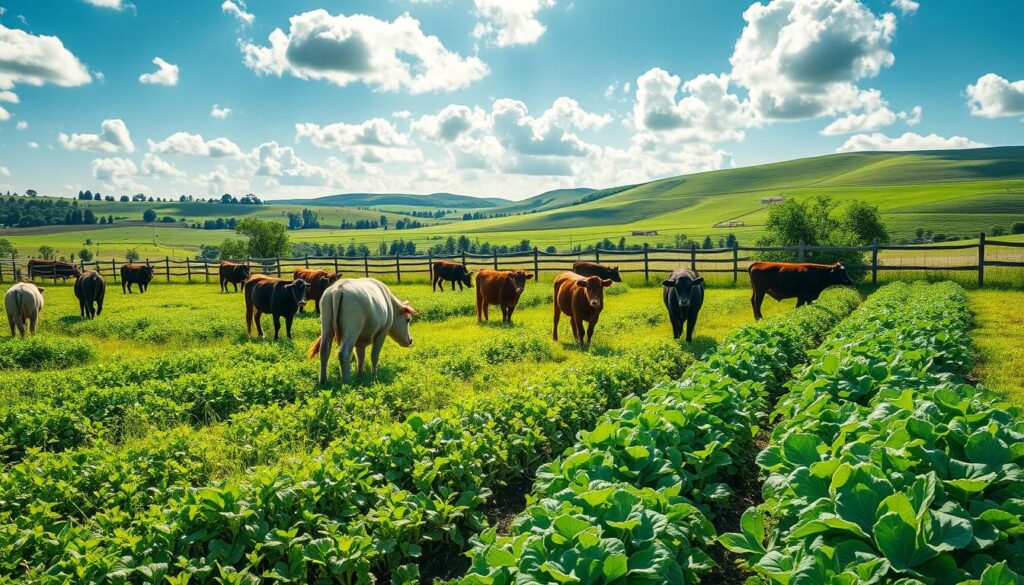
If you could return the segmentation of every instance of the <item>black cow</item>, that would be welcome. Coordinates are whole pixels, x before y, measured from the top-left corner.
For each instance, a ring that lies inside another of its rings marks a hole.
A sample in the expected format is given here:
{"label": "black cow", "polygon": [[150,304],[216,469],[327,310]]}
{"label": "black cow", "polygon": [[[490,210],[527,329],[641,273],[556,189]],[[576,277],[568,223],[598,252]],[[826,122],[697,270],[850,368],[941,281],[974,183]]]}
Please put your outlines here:
{"label": "black cow", "polygon": [[35,279],[36,277],[53,278],[60,278],[65,281],[69,278],[78,278],[82,273],[72,264],[63,261],[30,259],[27,265],[30,279]]}
{"label": "black cow", "polygon": [[246,281],[250,274],[250,270],[249,265],[225,261],[221,261],[219,267],[219,273],[221,292],[228,292],[227,284],[232,284],[235,292],[238,292],[238,286]]}
{"label": "black cow", "polygon": [[434,262],[433,267],[433,290],[436,291],[440,280],[440,287],[443,292],[443,281],[451,282],[451,288],[454,292],[457,283],[461,292],[464,284],[467,288],[472,288],[471,274],[463,264],[444,260],[439,260]]}
{"label": "black cow", "polygon": [[264,335],[261,323],[262,313],[270,313],[273,318],[275,334],[274,339],[279,339],[280,321],[281,317],[285,318],[287,338],[291,338],[291,329],[294,315],[306,301],[306,282],[300,279],[291,281],[260,275],[255,275],[248,279],[243,286],[246,308],[247,333],[251,336],[254,319],[257,332],[260,337]]}
{"label": "black cow", "polygon": [[704,299],[704,278],[692,270],[684,268],[679,268],[674,271],[669,278],[663,281],[663,301],[668,311],[673,330],[673,335],[676,340],[681,336],[685,323],[686,329],[686,342],[691,342],[696,321]]}
{"label": "black cow", "polygon": [[622,282],[618,266],[607,266],[591,262],[583,261],[577,261],[573,263],[572,272],[585,277],[595,276],[615,282]]}
{"label": "black cow", "polygon": [[90,270],[82,274],[76,281],[74,287],[74,292],[80,303],[81,316],[85,318],[91,319],[101,314],[105,292],[105,281],[103,277],[95,271]]}
{"label": "black cow", "polygon": [[123,294],[131,293],[131,285],[137,283],[140,293],[144,293],[148,288],[149,283],[153,280],[153,266],[137,264],[128,264],[121,267],[120,271],[121,277],[122,290]]}

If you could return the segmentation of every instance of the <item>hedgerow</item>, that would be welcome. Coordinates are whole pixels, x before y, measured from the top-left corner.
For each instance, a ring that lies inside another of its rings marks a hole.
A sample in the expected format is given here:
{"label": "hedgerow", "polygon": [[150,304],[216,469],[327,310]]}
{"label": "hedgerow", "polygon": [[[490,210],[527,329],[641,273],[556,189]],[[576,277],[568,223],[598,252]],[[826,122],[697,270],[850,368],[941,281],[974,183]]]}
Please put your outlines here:
{"label": "hedgerow", "polygon": [[896,283],[881,290],[827,340],[790,387],[776,412],[779,423],[768,447],[757,457],[765,479],[763,504],[744,513],[740,533],[722,535],[722,545],[741,555],[763,583],[785,583],[1020,584],[1024,568],[1024,422],[1018,409],[1005,406],[995,395],[965,383],[964,376],[972,364],[967,332],[970,320],[964,290],[955,284],[911,285]]}
{"label": "hedgerow", "polygon": [[733,332],[709,355],[689,369],[681,381],[658,386],[641,397],[630,397],[621,408],[607,412],[592,430],[580,433],[579,441],[556,460],[540,468],[525,511],[513,523],[510,536],[498,536],[496,528],[486,529],[474,542],[471,572],[458,581],[463,584],[662,582],[691,584],[714,565],[706,552],[713,545],[715,532],[708,518],[728,503],[732,493],[725,481],[739,473],[740,450],[749,447],[772,394],[779,391],[786,375],[830,328],[857,305],[860,297],[852,290],[829,291],[817,304]]}

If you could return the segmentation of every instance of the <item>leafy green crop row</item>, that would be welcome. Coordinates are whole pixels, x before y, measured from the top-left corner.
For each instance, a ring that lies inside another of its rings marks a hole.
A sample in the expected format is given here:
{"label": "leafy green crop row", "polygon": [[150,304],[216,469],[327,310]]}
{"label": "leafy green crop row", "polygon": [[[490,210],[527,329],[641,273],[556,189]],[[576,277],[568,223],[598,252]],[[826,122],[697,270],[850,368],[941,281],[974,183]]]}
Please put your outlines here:
{"label": "leafy green crop row", "polygon": [[475,542],[470,573],[459,581],[464,585],[503,585],[535,583],[693,583],[714,564],[705,551],[713,544],[715,532],[708,519],[715,509],[727,505],[732,493],[725,481],[739,473],[740,450],[750,446],[771,394],[779,390],[786,375],[833,325],[857,306],[860,297],[852,290],[829,291],[818,303],[733,332],[713,352],[688,370],[683,380],[653,389],[642,398],[630,397],[621,408],[606,413],[591,431],[581,433],[578,443],[553,462],[540,469],[526,510],[514,521],[510,536],[498,536],[496,528],[485,530]]}
{"label": "leafy green crop row", "polygon": [[762,581],[770,583],[898,583],[902,585],[938,584],[1018,584],[1024,571],[1024,425],[1019,410],[1002,405],[994,395],[963,383],[970,364],[966,294],[952,283],[932,285],[898,283],[885,287],[834,333],[792,385],[776,411],[780,420],[768,448],[759,455],[758,463],[765,474],[764,504],[743,514],[740,533],[723,535],[722,545],[743,556]]}
{"label": "leafy green crop row", "polygon": [[23,368],[28,369],[63,368],[78,366],[93,359],[96,353],[94,345],[86,340],[67,338],[33,337],[27,339],[5,338],[0,340],[0,370],[15,368]]}
{"label": "leafy green crop row", "polygon": [[[424,554],[460,546],[465,536],[480,529],[491,488],[531,472],[538,464],[572,442],[578,429],[590,427],[598,415],[627,395],[681,374],[690,359],[675,342],[661,342],[611,358],[594,359],[533,386],[506,389],[461,400],[435,415],[413,415],[404,422],[340,421],[351,426],[319,456],[290,459],[269,467],[257,468],[245,478],[193,489],[190,474],[209,474],[206,444],[192,436],[171,434],[123,456],[86,450],[30,458],[11,467],[0,481],[0,583],[6,579],[90,582],[147,582],[190,575],[194,581],[258,582],[267,578],[300,583],[324,578],[348,583],[378,576],[415,574],[408,565]],[[514,359],[515,350],[496,346],[488,351]]]}

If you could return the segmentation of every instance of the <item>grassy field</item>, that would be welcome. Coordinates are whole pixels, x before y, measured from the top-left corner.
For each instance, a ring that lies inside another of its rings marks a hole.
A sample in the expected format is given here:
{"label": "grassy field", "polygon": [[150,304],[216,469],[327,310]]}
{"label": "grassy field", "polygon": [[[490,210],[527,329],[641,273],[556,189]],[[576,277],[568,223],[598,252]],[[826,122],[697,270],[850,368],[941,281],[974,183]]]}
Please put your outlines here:
{"label": "grassy field", "polygon": [[977,364],[975,373],[980,382],[992,389],[1005,393],[1010,402],[1024,407],[1024,315],[1021,311],[1024,295],[1021,290],[1007,291],[976,290],[970,293],[970,308],[974,318],[974,331],[972,337],[975,347]]}

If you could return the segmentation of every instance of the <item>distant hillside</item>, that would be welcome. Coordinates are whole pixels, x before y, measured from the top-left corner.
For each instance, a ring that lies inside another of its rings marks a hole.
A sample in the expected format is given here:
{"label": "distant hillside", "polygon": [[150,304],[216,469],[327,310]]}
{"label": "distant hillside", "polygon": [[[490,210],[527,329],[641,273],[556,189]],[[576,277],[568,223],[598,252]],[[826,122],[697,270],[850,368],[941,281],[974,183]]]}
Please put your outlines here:
{"label": "distant hillside", "polygon": [[436,209],[443,208],[474,209],[492,208],[508,203],[508,200],[497,198],[481,198],[449,193],[436,193],[423,195],[394,193],[390,194],[355,193],[346,193],[308,199],[296,199],[267,202],[273,204],[357,207],[401,206]]}
{"label": "distant hillside", "polygon": [[534,212],[568,206],[572,204],[595,191],[595,189],[587,188],[572,188],[570,189],[558,189],[542,193],[520,201],[501,206],[499,212],[511,214]]}

